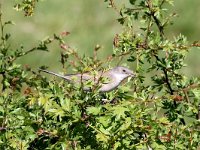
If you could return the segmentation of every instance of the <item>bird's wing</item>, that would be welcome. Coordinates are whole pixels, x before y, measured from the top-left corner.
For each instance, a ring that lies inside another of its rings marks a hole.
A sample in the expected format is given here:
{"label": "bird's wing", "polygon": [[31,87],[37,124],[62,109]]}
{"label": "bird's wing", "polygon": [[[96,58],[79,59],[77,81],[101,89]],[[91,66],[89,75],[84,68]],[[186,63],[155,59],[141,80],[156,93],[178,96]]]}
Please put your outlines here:
{"label": "bird's wing", "polygon": [[110,83],[112,80],[112,74],[108,71],[106,72],[102,72],[99,76],[98,80],[100,80],[97,82],[101,82],[103,84],[110,84]]}
{"label": "bird's wing", "polygon": [[69,80],[71,80],[75,82],[82,82],[90,80],[92,80],[92,76],[88,74],[84,73],[85,74],[77,74],[65,75],[71,79]]}

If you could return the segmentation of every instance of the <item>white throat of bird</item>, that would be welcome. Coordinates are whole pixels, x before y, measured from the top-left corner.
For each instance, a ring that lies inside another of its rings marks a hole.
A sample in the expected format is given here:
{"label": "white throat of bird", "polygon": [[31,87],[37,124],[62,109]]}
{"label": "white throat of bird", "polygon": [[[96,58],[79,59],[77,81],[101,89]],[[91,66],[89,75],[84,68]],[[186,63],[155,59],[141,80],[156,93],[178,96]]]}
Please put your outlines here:
{"label": "white throat of bird", "polygon": [[115,74],[114,75],[117,80],[115,81],[120,81],[120,82],[129,76],[126,74],[117,73]]}

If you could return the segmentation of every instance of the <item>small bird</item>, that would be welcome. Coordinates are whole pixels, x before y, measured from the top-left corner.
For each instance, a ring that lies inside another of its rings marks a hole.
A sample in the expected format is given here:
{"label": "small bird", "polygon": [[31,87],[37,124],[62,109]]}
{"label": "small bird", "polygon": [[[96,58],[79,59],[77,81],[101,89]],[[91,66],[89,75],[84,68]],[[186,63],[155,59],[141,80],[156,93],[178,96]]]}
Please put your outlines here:
{"label": "small bird", "polygon": [[[108,92],[113,90],[117,88],[123,80],[129,77],[135,77],[136,75],[134,72],[125,67],[119,66],[116,67],[104,72],[103,71],[99,71],[96,75],[90,73],[74,74],[61,75],[47,70],[39,69],[41,71],[55,76],[60,77],[70,82],[77,83],[84,83],[88,81],[93,81],[95,85],[96,84],[99,84],[99,92]],[[92,89],[87,87],[86,87],[82,88],[86,91],[90,91]],[[107,79],[101,83],[101,79],[105,79],[103,78]]]}

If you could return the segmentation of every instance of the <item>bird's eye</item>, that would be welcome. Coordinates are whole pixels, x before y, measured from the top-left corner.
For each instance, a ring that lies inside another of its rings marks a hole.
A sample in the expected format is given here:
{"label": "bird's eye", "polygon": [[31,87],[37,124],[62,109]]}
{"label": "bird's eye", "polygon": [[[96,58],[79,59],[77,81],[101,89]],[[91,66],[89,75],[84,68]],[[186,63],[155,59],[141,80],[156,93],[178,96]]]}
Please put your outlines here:
{"label": "bird's eye", "polygon": [[127,71],[123,69],[122,71],[125,73]]}

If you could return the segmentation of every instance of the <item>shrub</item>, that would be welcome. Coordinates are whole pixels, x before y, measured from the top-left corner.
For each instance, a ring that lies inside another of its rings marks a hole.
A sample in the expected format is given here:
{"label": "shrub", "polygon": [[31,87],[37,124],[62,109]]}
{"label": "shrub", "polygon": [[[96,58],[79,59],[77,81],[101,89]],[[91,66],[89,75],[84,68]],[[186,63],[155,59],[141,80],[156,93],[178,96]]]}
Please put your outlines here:
{"label": "shrub", "polygon": [[[129,0],[126,5],[117,4],[112,0],[105,0],[105,2],[119,14],[119,23],[123,26],[124,30],[122,33],[118,33],[114,39],[114,43],[113,55],[103,60],[98,59],[98,52],[101,47],[95,46],[93,57],[81,56],[73,49],[65,44],[64,37],[69,34],[66,31],[40,42],[38,46],[34,47],[29,50],[24,50],[23,45],[19,48],[12,48],[9,42],[10,34],[5,33],[5,27],[13,23],[11,21],[5,22],[2,19],[2,12],[0,18],[1,35],[0,50],[0,73],[1,77],[0,118],[1,127],[0,132],[0,149],[196,149],[199,145],[200,134],[199,125],[200,115],[199,104],[200,90],[199,86],[200,82],[199,78],[192,77],[190,78],[185,75],[182,70],[186,65],[185,60],[189,50],[193,47],[200,47],[196,41],[190,45],[185,36],[179,35],[170,40],[165,34],[165,29],[171,23],[171,19],[176,14],[170,14],[166,7],[173,4],[173,0]],[[108,93],[100,93],[93,83],[89,83],[93,89],[91,92],[85,92],[81,86],[70,84],[62,80],[52,79],[48,79],[38,71],[35,71],[28,66],[24,67],[16,62],[18,58],[37,50],[48,51],[48,44],[57,40],[61,49],[60,58],[63,69],[70,65],[75,72],[92,72],[95,74],[97,70],[101,70],[107,67],[113,61],[126,58],[128,63],[136,66],[137,78],[131,80],[117,89]],[[26,4],[38,1],[22,1],[23,4],[16,5],[27,14]],[[34,10],[35,5],[30,5],[30,10]],[[133,24],[139,24],[138,30]]]}

